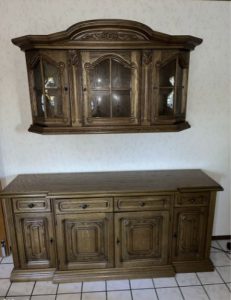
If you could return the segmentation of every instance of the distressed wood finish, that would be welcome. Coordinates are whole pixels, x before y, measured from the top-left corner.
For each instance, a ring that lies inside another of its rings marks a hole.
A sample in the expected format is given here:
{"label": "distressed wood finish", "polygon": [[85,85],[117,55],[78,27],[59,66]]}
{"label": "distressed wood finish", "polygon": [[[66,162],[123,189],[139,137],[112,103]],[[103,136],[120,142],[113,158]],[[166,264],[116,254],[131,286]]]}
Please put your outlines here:
{"label": "distressed wood finish", "polygon": [[[5,249],[4,249],[6,253],[5,253],[7,256],[10,252],[10,247],[9,230],[9,225],[7,221],[6,214],[6,210],[5,201],[4,199],[0,199],[0,239],[1,243],[3,240],[5,243]],[[2,249],[0,249],[0,257],[4,255],[5,254],[3,252],[2,254]],[[2,190],[1,185],[1,181],[0,184],[0,191]]]}
{"label": "distressed wood finish", "polygon": [[[145,25],[134,21],[124,20],[94,20],[77,23],[65,31],[47,35],[29,35],[12,39],[13,43],[21,48],[26,54],[33,122],[28,131],[44,134],[96,133],[153,132],[180,131],[191,127],[186,120],[186,105],[190,51],[202,42],[202,39],[191,36],[173,36],[157,32]],[[110,72],[106,75],[110,81],[107,86],[103,86],[93,92],[92,85],[91,71],[105,61],[110,61]],[[50,76],[45,76],[46,63],[56,69],[59,79],[59,88],[50,90],[46,86],[47,81],[54,79],[53,72],[48,72]],[[130,72],[130,80],[128,86],[124,86],[123,72],[112,72],[112,61]],[[112,81],[116,76],[120,76],[121,86],[113,87]],[[162,86],[162,79],[161,73],[164,69],[167,74],[165,82],[167,86]],[[104,110],[111,110],[106,115]],[[174,82],[169,83],[172,77]],[[101,97],[97,92],[101,91]],[[99,108],[103,109],[103,113]]]}
{"label": "distressed wood finish", "polygon": [[22,269],[41,268],[45,268],[54,267],[56,259],[55,254],[55,245],[52,220],[51,214],[47,213],[39,214],[23,213],[21,214],[15,214],[15,218],[16,234],[21,267]]}
{"label": "distressed wood finish", "polygon": [[5,200],[10,228],[13,255],[15,266],[11,277],[11,281],[50,280],[57,282],[69,282],[87,280],[100,280],[107,279],[172,276],[177,272],[187,272],[208,271],[212,270],[213,266],[209,258],[209,253],[215,204],[216,191],[221,191],[222,187],[200,170],[172,170],[170,171],[145,171],[57,174],[42,174],[20,175],[0,194]]}
{"label": "distressed wood finish", "polygon": [[[114,266],[113,233],[113,215],[110,213],[102,214],[104,213],[97,213],[91,214],[85,213],[87,214],[69,214],[57,216],[57,242],[58,248],[63,250],[58,252],[59,260],[59,270],[85,269],[108,268]],[[62,245],[66,245],[64,250]]]}
{"label": "distressed wood finish", "polygon": [[169,221],[169,212],[158,212],[139,212],[119,213],[115,214],[115,262],[117,267],[134,267],[156,265],[162,265],[167,264],[167,257]]}

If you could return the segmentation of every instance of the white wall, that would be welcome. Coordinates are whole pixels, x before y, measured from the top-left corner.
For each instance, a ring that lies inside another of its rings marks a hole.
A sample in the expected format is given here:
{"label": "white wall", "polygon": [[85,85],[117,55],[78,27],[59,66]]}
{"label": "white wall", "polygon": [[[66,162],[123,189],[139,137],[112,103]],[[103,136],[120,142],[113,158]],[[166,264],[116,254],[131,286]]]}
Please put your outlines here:
{"label": "white wall", "polygon": [[[119,170],[201,168],[221,184],[225,190],[218,195],[213,235],[223,235],[230,234],[229,214],[230,208],[230,97],[230,85],[229,70],[230,50],[228,40],[230,36],[230,2],[212,1],[159,0],[100,0],[0,0],[0,144],[0,178],[5,186],[16,175],[20,173]],[[27,131],[31,121],[28,86],[24,54],[10,42],[11,38],[29,34],[45,34],[60,31],[79,21],[97,18],[120,18],[140,21],[158,31],[173,34],[190,34],[203,38],[204,42],[191,53],[187,115],[187,119],[193,128],[177,133],[118,134],[96,135],[70,135],[42,136]]]}

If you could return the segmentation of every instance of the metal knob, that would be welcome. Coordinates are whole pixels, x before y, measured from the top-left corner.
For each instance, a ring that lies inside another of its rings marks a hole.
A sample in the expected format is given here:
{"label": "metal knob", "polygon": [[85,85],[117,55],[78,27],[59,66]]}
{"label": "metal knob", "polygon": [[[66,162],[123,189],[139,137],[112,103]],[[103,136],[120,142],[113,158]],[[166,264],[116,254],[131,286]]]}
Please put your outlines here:
{"label": "metal knob", "polygon": [[83,209],[85,209],[89,206],[86,204],[82,204],[79,206]]}

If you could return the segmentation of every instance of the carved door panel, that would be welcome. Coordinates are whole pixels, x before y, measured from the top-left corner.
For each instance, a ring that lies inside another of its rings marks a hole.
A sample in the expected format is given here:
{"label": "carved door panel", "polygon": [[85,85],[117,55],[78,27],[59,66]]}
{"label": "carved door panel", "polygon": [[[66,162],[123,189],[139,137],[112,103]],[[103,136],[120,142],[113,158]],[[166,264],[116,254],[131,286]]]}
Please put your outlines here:
{"label": "carved door panel", "polygon": [[140,51],[134,51],[81,51],[82,64],[83,80],[84,118],[84,125],[92,126],[123,125],[137,125],[140,121],[140,114],[139,101],[140,93],[139,89],[140,71]]}
{"label": "carved door panel", "polygon": [[160,211],[144,212],[115,213],[115,250],[116,266],[119,267],[145,266],[166,264],[168,256],[168,238],[169,216],[169,212],[165,211],[161,212]]}
{"label": "carved door panel", "polygon": [[65,51],[55,50],[44,51],[31,51],[26,54],[28,71],[30,86],[31,101],[33,118],[34,123],[48,126],[51,125],[59,125],[66,126],[70,125],[70,110],[69,89],[67,55]]}
{"label": "carved door panel", "polygon": [[205,254],[205,246],[207,227],[207,207],[198,207],[196,208],[176,208],[174,215],[174,223],[173,246],[173,260],[177,261],[184,260],[199,260],[203,258]]}
{"label": "carved door panel", "polygon": [[102,268],[113,267],[113,255],[114,251],[113,240],[113,220],[112,213],[90,213],[86,214],[75,214],[57,215],[57,227],[59,266],[60,270],[77,269],[81,269]]}
{"label": "carved door panel", "polygon": [[52,219],[52,215],[49,213],[35,214],[24,213],[15,215],[16,231],[21,268],[46,268],[55,266],[55,254],[53,228]]}

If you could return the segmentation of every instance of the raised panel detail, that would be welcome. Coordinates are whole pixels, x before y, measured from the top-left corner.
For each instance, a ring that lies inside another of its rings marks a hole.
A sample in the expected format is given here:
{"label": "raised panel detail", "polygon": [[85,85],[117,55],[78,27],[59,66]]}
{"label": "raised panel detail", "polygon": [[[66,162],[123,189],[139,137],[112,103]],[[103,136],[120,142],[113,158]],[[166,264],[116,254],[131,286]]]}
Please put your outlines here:
{"label": "raised panel detail", "polygon": [[153,210],[168,209],[170,208],[170,204],[171,196],[169,195],[155,195],[151,196],[140,196],[120,197],[116,197],[115,200],[115,210],[118,211],[128,211]]}
{"label": "raised panel detail", "polygon": [[50,201],[49,199],[41,198],[14,198],[13,201],[13,206],[14,212],[18,213],[21,212],[48,212],[51,210],[50,207]]}
{"label": "raised panel detail", "polygon": [[207,218],[207,208],[190,209],[184,208],[180,209],[176,209],[175,216],[175,224],[174,243],[173,241],[174,249],[174,259],[179,260],[183,259],[194,260],[200,259],[204,257],[205,245],[206,230],[207,226],[206,222]]}
{"label": "raised panel detail", "polygon": [[19,250],[20,262],[23,268],[35,268],[52,267],[54,263],[55,259],[53,240],[53,232],[51,222],[51,214],[36,215],[24,214],[18,214],[20,215],[15,215],[15,217],[17,228],[17,238],[19,246]]}
{"label": "raised panel detail", "polygon": [[93,221],[83,222],[75,220],[71,221],[65,221],[65,234],[67,249],[67,257],[69,262],[76,261],[98,261],[102,260],[103,262],[106,258],[105,255],[104,242],[104,238],[103,234],[105,225],[103,221]]}
{"label": "raised panel detail", "polygon": [[99,211],[104,212],[109,212],[113,210],[113,199],[111,198],[101,197],[103,198],[98,197],[100,198],[89,198],[69,199],[59,199],[55,200],[55,209],[57,214],[64,213],[71,213],[76,212],[81,213],[81,212],[85,213],[86,211],[89,212],[95,212]]}
{"label": "raised panel detail", "polygon": [[177,196],[175,206],[207,206],[209,202],[210,193],[209,192],[205,192],[201,193],[197,192],[198,193],[181,193]]}
{"label": "raised panel detail", "polygon": [[116,245],[117,245],[116,250],[117,253],[116,258],[116,262],[117,266],[130,266],[149,265],[150,263],[161,264],[166,263],[167,259],[167,254],[166,249],[168,242],[168,238],[167,236],[168,230],[169,212],[164,212],[149,212],[117,213],[115,217]]}
{"label": "raised panel detail", "polygon": [[113,230],[112,213],[97,213],[95,214],[57,215],[58,233],[57,231],[58,238],[58,242],[60,245],[60,250],[65,243],[65,249],[59,252],[60,260],[60,269],[77,269],[100,268],[113,267]]}

